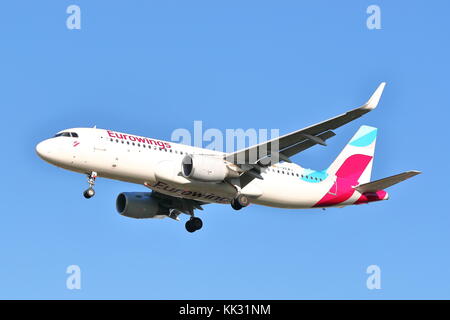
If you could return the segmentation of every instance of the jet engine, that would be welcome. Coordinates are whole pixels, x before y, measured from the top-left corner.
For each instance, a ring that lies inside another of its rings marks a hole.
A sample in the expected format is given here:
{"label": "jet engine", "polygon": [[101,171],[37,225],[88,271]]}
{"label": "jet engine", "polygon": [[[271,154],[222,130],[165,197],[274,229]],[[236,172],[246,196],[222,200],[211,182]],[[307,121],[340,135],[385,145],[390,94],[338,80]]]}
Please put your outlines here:
{"label": "jet engine", "polygon": [[139,192],[124,192],[119,194],[116,200],[116,208],[118,212],[122,215],[127,217],[139,219],[148,218],[162,218],[168,215],[168,209],[163,208],[159,205],[159,201],[151,196],[151,193]]}
{"label": "jet engine", "polygon": [[237,177],[239,176],[238,172],[230,169],[227,164],[223,159],[215,157],[210,156],[198,155],[186,155],[182,161],[181,172],[184,177],[193,180],[205,182],[220,182],[229,177]]}

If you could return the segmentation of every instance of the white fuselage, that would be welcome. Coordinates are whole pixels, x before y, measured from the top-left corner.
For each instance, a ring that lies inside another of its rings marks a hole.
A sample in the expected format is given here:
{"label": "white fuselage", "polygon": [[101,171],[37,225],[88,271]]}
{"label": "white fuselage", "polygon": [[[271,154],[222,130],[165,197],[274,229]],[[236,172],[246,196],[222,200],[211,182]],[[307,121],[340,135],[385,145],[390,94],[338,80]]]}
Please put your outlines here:
{"label": "white fuselage", "polygon": [[[77,136],[60,136],[48,139],[38,144],[36,150],[40,157],[52,164],[65,169],[85,174],[96,171],[98,176],[147,186],[152,190],[172,196],[198,200],[203,202],[216,203],[229,203],[236,193],[236,188],[226,182],[205,182],[193,181],[184,177],[180,174],[182,158],[187,154],[206,155],[223,158],[224,153],[200,148],[106,130],[93,128],[73,128],[62,132],[74,132]],[[291,163],[281,163],[262,169],[261,175],[263,179],[254,179],[241,190],[250,198],[252,203],[274,207],[289,208],[311,208],[331,190],[336,180],[335,176],[328,175],[324,173],[310,175],[313,171]],[[340,202],[339,206],[353,204],[362,195],[355,191],[346,201]]]}

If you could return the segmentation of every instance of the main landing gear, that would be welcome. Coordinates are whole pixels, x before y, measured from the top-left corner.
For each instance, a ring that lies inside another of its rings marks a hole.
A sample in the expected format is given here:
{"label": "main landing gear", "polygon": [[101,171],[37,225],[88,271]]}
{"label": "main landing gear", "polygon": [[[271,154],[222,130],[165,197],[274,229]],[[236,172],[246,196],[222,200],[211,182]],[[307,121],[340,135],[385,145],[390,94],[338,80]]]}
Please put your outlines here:
{"label": "main landing gear", "polygon": [[197,217],[192,216],[186,223],[185,226],[187,231],[191,233],[201,229],[203,225],[203,223],[201,219]]}
{"label": "main landing gear", "polygon": [[[238,210],[242,209],[244,207],[248,206],[250,203],[249,198],[245,195],[238,193],[231,201],[231,205],[233,209]],[[201,229],[203,225],[203,223],[201,219],[197,217],[194,216],[192,211],[191,216],[191,218],[186,222],[185,226],[187,231],[191,233]]]}
{"label": "main landing gear", "polygon": [[97,173],[95,172],[91,172],[88,176],[88,180],[89,188],[87,189],[83,192],[83,195],[87,200],[95,195],[95,192],[93,188],[95,184],[95,180],[97,176]]}
{"label": "main landing gear", "polygon": [[238,210],[242,209],[244,207],[248,206],[250,202],[249,201],[248,197],[242,194],[238,194],[236,197],[231,200],[231,205],[233,209]]}

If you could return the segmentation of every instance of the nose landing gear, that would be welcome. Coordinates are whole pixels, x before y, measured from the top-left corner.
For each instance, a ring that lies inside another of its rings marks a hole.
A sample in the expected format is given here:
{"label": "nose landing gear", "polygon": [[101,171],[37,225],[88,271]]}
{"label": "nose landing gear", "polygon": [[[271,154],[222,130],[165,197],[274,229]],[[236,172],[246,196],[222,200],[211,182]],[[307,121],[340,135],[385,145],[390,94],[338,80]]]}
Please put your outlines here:
{"label": "nose landing gear", "polygon": [[97,173],[95,172],[91,172],[88,176],[88,180],[89,188],[87,189],[83,192],[83,196],[87,199],[92,198],[95,194],[95,192],[93,188],[95,184],[95,180],[97,176]]}

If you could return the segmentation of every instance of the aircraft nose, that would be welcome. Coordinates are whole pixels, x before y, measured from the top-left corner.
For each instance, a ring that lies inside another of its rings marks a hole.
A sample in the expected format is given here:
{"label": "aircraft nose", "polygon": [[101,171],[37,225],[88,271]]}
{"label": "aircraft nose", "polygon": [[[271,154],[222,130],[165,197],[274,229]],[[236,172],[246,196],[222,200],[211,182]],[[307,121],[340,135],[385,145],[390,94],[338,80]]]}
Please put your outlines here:
{"label": "aircraft nose", "polygon": [[36,152],[38,155],[40,157],[45,160],[48,159],[51,151],[50,150],[49,145],[47,140],[44,140],[36,145]]}

